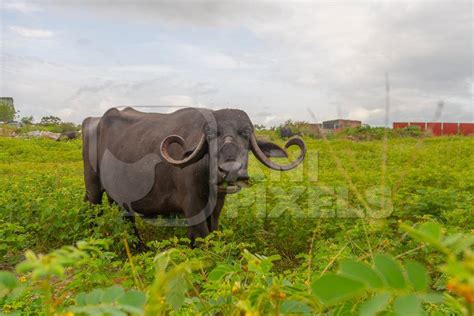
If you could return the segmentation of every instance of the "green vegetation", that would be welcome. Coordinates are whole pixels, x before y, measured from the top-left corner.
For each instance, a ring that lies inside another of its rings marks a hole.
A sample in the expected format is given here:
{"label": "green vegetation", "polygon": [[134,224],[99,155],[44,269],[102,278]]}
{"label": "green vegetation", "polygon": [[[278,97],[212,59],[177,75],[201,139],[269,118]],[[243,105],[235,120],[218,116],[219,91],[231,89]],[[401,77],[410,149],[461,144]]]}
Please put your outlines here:
{"label": "green vegetation", "polygon": [[16,112],[13,106],[7,102],[2,100],[0,100],[0,122],[7,122],[11,121],[15,118]]}
{"label": "green vegetation", "polygon": [[337,133],[334,137],[341,138],[348,138],[354,140],[382,140],[385,136],[389,138],[412,137],[418,137],[427,136],[420,129],[418,126],[411,126],[401,129],[389,129],[382,127],[373,127],[366,125],[358,127],[347,128]]}
{"label": "green vegetation", "polygon": [[33,124],[33,120],[34,120],[33,116],[25,116],[20,119],[20,122],[24,125],[31,125]]}
{"label": "green vegetation", "polygon": [[59,117],[53,116],[46,116],[41,118],[40,124],[27,124],[21,128],[16,132],[23,133],[34,130],[49,131],[49,132],[60,133],[74,131],[79,131],[81,126],[70,122],[63,122]]}
{"label": "green vegetation", "polygon": [[[80,140],[65,142],[0,138],[0,271],[0,312],[13,314],[114,315],[134,314],[159,315],[256,315],[313,314],[344,315],[417,315],[474,314],[473,206],[474,202],[474,138],[462,137],[414,138],[393,137],[387,140],[353,141],[345,139],[319,140],[305,139],[309,150],[308,164],[283,174],[265,169],[252,158],[250,162],[251,187],[228,197],[221,219],[220,230],[198,243],[198,248],[190,249],[185,228],[161,227],[159,221],[138,221],[141,235],[149,247],[143,253],[133,249],[137,240],[130,225],[121,218],[119,207],[106,205],[93,207],[82,201],[84,195]],[[266,138],[276,139],[274,132],[264,131]],[[387,164],[383,168],[385,147]]]}
{"label": "green vegetation", "polygon": [[43,125],[52,125],[59,124],[61,123],[61,119],[59,117],[53,116],[45,116],[41,118],[40,124]]}
{"label": "green vegetation", "polygon": [[298,121],[288,120],[286,121],[275,128],[276,134],[282,136],[282,129],[288,129],[295,135],[302,135],[313,138],[317,137],[321,139],[321,135],[318,128],[305,121]]}
{"label": "green vegetation", "polygon": [[395,129],[380,127],[372,127],[368,125],[365,125],[357,127],[349,127],[337,132],[326,130],[322,135],[319,129],[315,124],[307,123],[309,122],[288,120],[274,129],[277,135],[283,136],[282,133],[284,129],[290,130],[293,135],[300,135],[312,138],[324,138],[335,139],[333,138],[342,139],[340,138],[358,141],[377,140],[381,140],[385,137],[390,138],[395,138],[418,137],[429,136],[421,130],[418,126],[411,126],[401,129]]}
{"label": "green vegetation", "polygon": [[[42,117],[40,124],[34,124],[32,115],[27,117],[23,117],[20,119],[21,125],[20,127],[11,126],[7,124],[0,125],[0,137],[8,137],[14,135],[21,136],[30,132],[35,131],[44,131],[56,133],[62,133],[67,132],[78,131],[81,129],[81,125],[69,122],[62,122],[60,118],[53,116]],[[0,122],[2,121],[0,118]]]}

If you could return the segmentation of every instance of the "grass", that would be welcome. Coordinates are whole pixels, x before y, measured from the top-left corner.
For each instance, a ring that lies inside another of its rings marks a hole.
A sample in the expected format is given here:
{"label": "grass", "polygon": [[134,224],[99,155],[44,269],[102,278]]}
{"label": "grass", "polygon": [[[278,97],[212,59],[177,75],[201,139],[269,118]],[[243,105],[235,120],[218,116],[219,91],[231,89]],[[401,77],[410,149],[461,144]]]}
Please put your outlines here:
{"label": "grass", "polygon": [[[416,242],[399,229],[399,222],[410,224],[431,221],[442,223],[447,232],[471,234],[474,227],[473,207],[474,203],[474,138],[465,137],[411,138],[388,138],[386,174],[382,181],[383,140],[355,141],[343,139],[321,140],[305,139],[310,153],[305,165],[283,174],[265,169],[252,156],[249,168],[253,186],[228,197],[221,219],[220,231],[204,241],[198,249],[188,249],[185,229],[164,227],[139,220],[140,235],[149,243],[150,251],[127,254],[124,241],[132,246],[137,241],[128,223],[123,221],[116,206],[91,207],[83,201],[84,192],[80,141],[56,142],[48,140],[0,138],[0,257],[0,269],[13,271],[15,266],[25,259],[25,250],[46,254],[66,245],[73,245],[80,241],[101,242],[99,254],[92,255],[83,263],[79,263],[59,277],[51,279],[55,284],[51,300],[55,301],[58,309],[76,304],[72,297],[81,292],[113,285],[152,291],[157,279],[153,257],[170,249],[179,249],[180,255],[201,262],[200,272],[190,275],[195,288],[185,288],[188,299],[217,299],[223,288],[209,288],[208,275],[219,263],[234,265],[246,260],[247,265],[255,259],[244,255],[244,250],[266,256],[278,255],[278,260],[271,261],[272,271],[292,282],[308,282],[315,275],[320,276],[335,270],[340,260],[350,258],[370,263],[375,253],[387,253],[400,260],[414,259],[425,265],[435,281],[433,289],[444,289],[447,276],[438,270],[444,258]],[[19,273],[27,278],[27,289],[18,297],[9,301],[3,307],[4,311],[38,312],[45,303],[34,292],[34,279],[28,274]],[[230,287],[228,292],[235,300],[240,290]],[[184,280],[190,276],[183,272],[175,273]],[[242,310],[251,310],[246,307],[238,307]]]}

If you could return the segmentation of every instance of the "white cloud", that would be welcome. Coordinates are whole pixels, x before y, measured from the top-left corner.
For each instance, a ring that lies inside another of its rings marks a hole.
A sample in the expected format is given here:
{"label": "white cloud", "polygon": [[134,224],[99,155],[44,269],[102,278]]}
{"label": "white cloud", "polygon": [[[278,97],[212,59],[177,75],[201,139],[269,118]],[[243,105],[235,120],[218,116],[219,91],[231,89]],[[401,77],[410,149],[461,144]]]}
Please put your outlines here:
{"label": "white cloud", "polygon": [[37,29],[24,27],[16,26],[10,26],[9,29],[15,33],[23,37],[30,38],[50,38],[54,36],[54,32],[50,30],[44,29]]}
{"label": "white cloud", "polygon": [[130,75],[131,74],[137,74],[143,75],[144,73],[149,74],[154,74],[154,75],[173,72],[177,70],[172,67],[167,65],[155,64],[137,64],[133,65],[126,65],[112,66],[108,69],[117,73],[121,73],[122,75],[126,74]]}
{"label": "white cloud", "polygon": [[384,114],[384,110],[380,109],[368,109],[360,107],[359,107],[350,111],[348,115],[348,118],[357,120],[366,121],[372,119],[379,119]]}
{"label": "white cloud", "polygon": [[[149,65],[155,72],[150,72],[146,65],[101,66],[82,66],[73,64],[53,63],[40,59],[25,57],[21,57],[5,54],[1,56],[4,63],[3,75],[10,79],[2,85],[2,93],[14,97],[17,109],[21,111],[20,116],[33,115],[39,118],[46,115],[56,115],[65,120],[78,123],[88,116],[101,116],[108,108],[117,106],[150,105],[185,106],[202,107],[206,104],[198,99],[200,95],[209,95],[213,93],[213,86],[204,82],[184,82],[180,75],[171,68],[158,65]],[[174,108],[144,108],[143,110],[152,112],[174,110]]]}
{"label": "white cloud", "polygon": [[[62,87],[62,92],[40,96],[45,108],[54,110],[67,100],[68,107],[84,109],[67,114],[78,120],[82,114],[98,110],[93,105],[110,106],[120,104],[153,104],[166,103],[180,105],[212,104],[222,106],[238,106],[248,111],[258,113],[263,105],[271,105],[270,115],[254,118],[268,124],[287,118],[307,120],[306,108],[311,108],[320,120],[335,118],[338,114],[334,103],[344,109],[343,116],[362,120],[370,124],[383,124],[384,88],[384,72],[390,72],[392,88],[391,95],[393,120],[407,119],[430,120],[440,99],[446,101],[442,118],[448,120],[472,120],[474,116],[472,62],[472,3],[468,1],[374,1],[334,2],[325,1],[305,2],[233,2],[147,1],[113,3],[109,0],[85,1],[50,0],[45,3],[52,20],[57,13],[73,19],[80,15],[81,21],[107,24],[113,22],[128,23],[126,28],[140,32],[147,26],[157,30],[157,35],[145,38],[146,32],[140,33],[132,44],[134,61],[107,47],[101,53],[119,60],[114,64],[99,64],[79,67],[73,64],[55,68],[39,62],[23,70],[14,69],[13,79],[4,84],[6,91],[23,91],[22,99],[30,103],[38,102],[37,96],[31,93],[39,85],[38,93]],[[55,35],[52,31],[20,28],[11,30],[24,37],[48,38]],[[156,53],[156,64],[149,60],[139,65],[141,52]],[[58,39],[59,54],[71,53],[62,39]],[[224,36],[235,36],[232,47],[222,46]],[[103,39],[98,34],[95,43],[108,43],[109,38]],[[92,51],[84,49],[82,61],[87,60]],[[10,69],[14,68],[5,61],[3,67]],[[202,33],[210,37],[201,41]],[[55,75],[44,75],[40,69]]]}
{"label": "white cloud", "polygon": [[139,23],[151,23],[162,22],[167,25],[176,26],[184,25],[189,26],[209,27],[210,26],[221,26],[225,27],[247,22],[267,19],[271,16],[285,14],[281,7],[266,1],[184,1],[168,0],[152,1],[148,0],[136,2],[126,1],[121,1],[118,6],[116,0],[85,1],[70,0],[38,0],[45,5],[55,8],[59,8],[65,10],[85,10],[90,13],[95,14],[102,19],[123,19],[125,15],[128,20],[132,20]]}
{"label": "white cloud", "polygon": [[185,95],[166,95],[159,98],[159,105],[164,104],[164,105],[177,106],[195,106],[195,103],[192,97]]}
{"label": "white cloud", "polygon": [[58,116],[63,119],[61,120],[68,121],[73,120],[74,110],[69,108],[64,108],[60,110],[59,109]]}
{"label": "white cloud", "polygon": [[27,14],[39,11],[41,10],[34,4],[30,2],[9,1],[7,0],[3,3],[3,9],[11,11],[17,11],[23,13],[23,14]]}

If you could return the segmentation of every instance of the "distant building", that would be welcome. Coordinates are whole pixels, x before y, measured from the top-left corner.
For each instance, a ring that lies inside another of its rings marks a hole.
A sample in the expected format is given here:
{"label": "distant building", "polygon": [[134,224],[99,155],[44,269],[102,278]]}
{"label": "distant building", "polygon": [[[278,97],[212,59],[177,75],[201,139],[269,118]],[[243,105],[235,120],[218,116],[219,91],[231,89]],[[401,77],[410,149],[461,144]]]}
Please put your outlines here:
{"label": "distant building", "polygon": [[346,128],[356,127],[360,127],[362,125],[361,121],[353,120],[340,119],[336,119],[336,120],[323,121],[322,126],[323,129],[329,130],[338,131],[342,130]]}
{"label": "distant building", "polygon": [[322,124],[320,123],[309,123],[308,122],[307,127],[310,133],[316,136],[317,135],[320,133],[320,129],[322,128]]}
{"label": "distant building", "polygon": [[474,123],[462,123],[440,122],[393,122],[393,129],[402,129],[415,126],[421,130],[419,131],[426,132],[434,136],[459,135],[466,135],[464,136],[473,135],[474,137]]}

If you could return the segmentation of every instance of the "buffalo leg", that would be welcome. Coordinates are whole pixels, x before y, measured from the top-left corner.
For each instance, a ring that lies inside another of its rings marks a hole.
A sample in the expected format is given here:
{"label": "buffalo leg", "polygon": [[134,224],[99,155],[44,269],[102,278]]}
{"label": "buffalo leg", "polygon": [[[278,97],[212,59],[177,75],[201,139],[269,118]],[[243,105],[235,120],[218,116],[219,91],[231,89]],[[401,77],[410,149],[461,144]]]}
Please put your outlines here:
{"label": "buffalo leg", "polygon": [[138,240],[138,243],[136,249],[139,251],[143,250],[147,247],[146,246],[141,237],[136,223],[136,216],[134,212],[129,210],[124,207],[123,212],[124,210],[124,216],[123,214],[124,219],[130,223],[131,223],[134,233]]}
{"label": "buffalo leg", "polygon": [[189,231],[188,235],[191,241],[191,247],[194,248],[195,246],[195,242],[196,238],[202,238],[206,237],[209,233],[209,231],[206,220],[205,221],[193,226],[189,226],[188,231]]}
{"label": "buffalo leg", "polygon": [[109,206],[112,206],[115,202],[112,197],[110,197],[107,193],[107,198]]}
{"label": "buffalo leg", "polygon": [[224,205],[225,195],[226,194],[219,194],[217,198],[216,204],[213,212],[207,219],[207,223],[209,231],[210,232],[217,230],[218,226],[218,220],[220,216],[221,211]]}
{"label": "buffalo leg", "polygon": [[99,204],[99,205],[102,204],[102,199],[103,191],[99,189],[95,190],[95,189],[93,190],[87,190],[84,200],[96,205]]}
{"label": "buffalo leg", "polygon": [[102,203],[103,189],[101,188],[100,179],[95,172],[88,170],[86,170],[84,174],[85,178],[85,185],[86,191],[85,200],[88,201],[93,204],[100,204]]}
{"label": "buffalo leg", "polygon": [[[198,194],[188,194],[183,201],[182,208],[185,217],[189,219],[198,217],[204,209],[206,205],[206,201],[202,201],[198,196]],[[204,218],[203,222],[195,223],[191,223],[195,225],[188,224],[188,236],[191,241],[191,247],[194,248],[196,238],[202,238],[206,237],[209,233],[209,229],[207,224],[207,220]]]}
{"label": "buffalo leg", "polygon": [[[145,244],[140,236],[140,232],[138,229],[137,225],[136,214],[133,210],[132,206],[129,204],[125,204],[125,203],[119,207],[122,210],[123,218],[128,222],[132,224],[133,232],[136,237],[137,237],[138,241],[138,243],[136,247],[136,250],[140,251],[146,249],[146,245]],[[109,196],[109,203],[112,202],[116,202],[111,198]]]}

